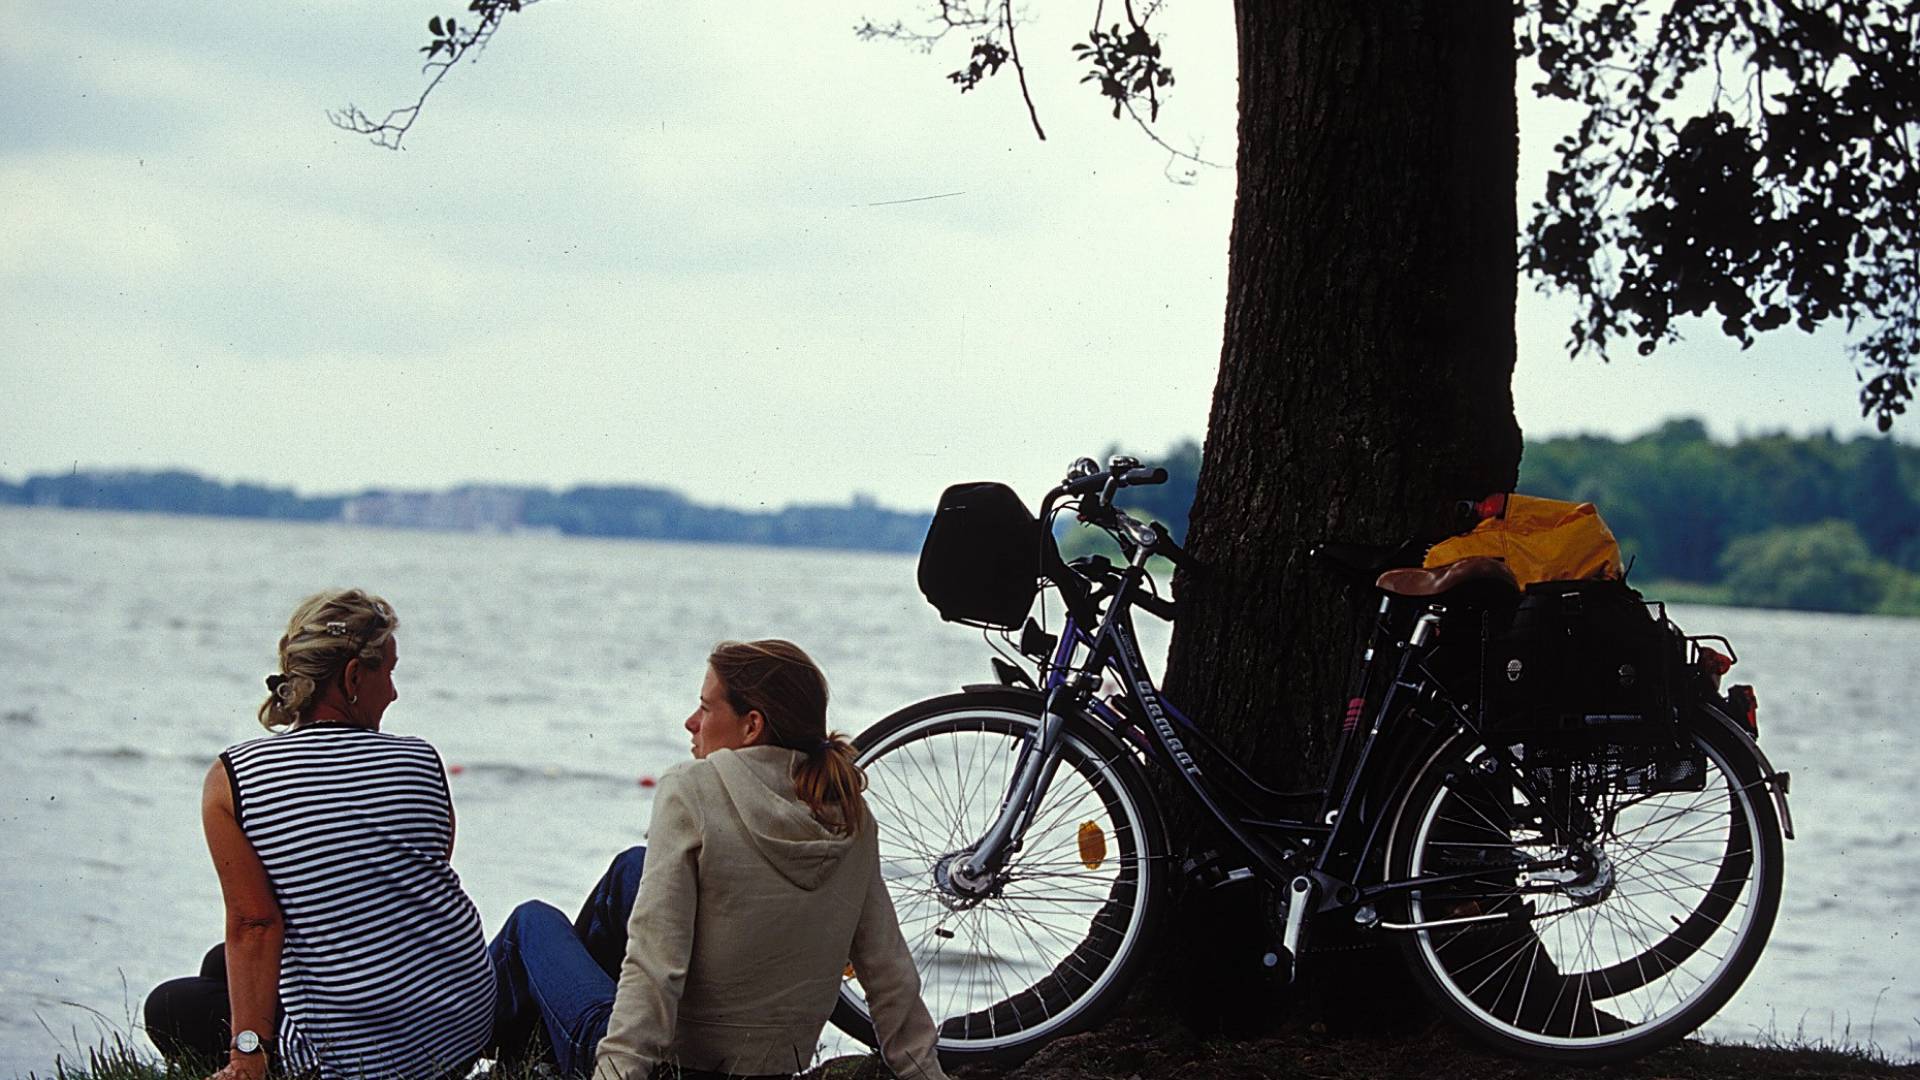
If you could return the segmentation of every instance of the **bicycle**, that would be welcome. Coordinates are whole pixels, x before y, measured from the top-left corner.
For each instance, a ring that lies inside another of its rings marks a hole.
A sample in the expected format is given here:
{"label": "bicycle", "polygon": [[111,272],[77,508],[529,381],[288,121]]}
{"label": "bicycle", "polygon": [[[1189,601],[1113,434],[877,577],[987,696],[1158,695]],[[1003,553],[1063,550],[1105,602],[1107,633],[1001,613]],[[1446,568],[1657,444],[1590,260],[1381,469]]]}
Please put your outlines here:
{"label": "bicycle", "polygon": [[[996,656],[998,682],[911,704],[858,737],[887,879],[949,1061],[1021,1059],[1052,1039],[1096,1026],[1119,1002],[1144,961],[1177,871],[1208,888],[1260,881],[1277,891],[1277,941],[1262,960],[1288,980],[1315,923],[1343,917],[1363,934],[1397,936],[1415,977],[1444,1014],[1493,1047],[1521,1056],[1587,1064],[1627,1059],[1679,1040],[1725,1004],[1758,960],[1779,905],[1789,779],[1760,752],[1751,688],[1718,689],[1733,648],[1720,636],[1683,636],[1653,604],[1639,608],[1650,644],[1639,712],[1612,701],[1549,724],[1501,714],[1478,656],[1524,605],[1512,578],[1496,560],[1469,560],[1438,571],[1408,566],[1417,550],[1321,545],[1315,556],[1379,598],[1328,773],[1312,814],[1288,812],[1301,798],[1259,782],[1159,693],[1141,659],[1131,613],[1175,617],[1147,570],[1150,557],[1194,565],[1166,531],[1113,506],[1118,490],[1165,481],[1165,472],[1118,456],[1104,469],[1083,457],[1031,516],[1010,489],[988,490],[963,545],[982,573],[962,590],[963,621],[1005,631],[1024,618],[1018,651],[1038,672]],[[1169,773],[1230,841],[1231,854],[1176,866],[1149,769]],[[1095,555],[1064,563],[1053,540],[1053,518],[1067,508],[1116,539],[1124,564]],[[856,972],[848,969],[833,1022],[871,1045],[875,1040]],[[1067,615],[1057,636],[1025,616],[1040,586],[1059,589]]]}

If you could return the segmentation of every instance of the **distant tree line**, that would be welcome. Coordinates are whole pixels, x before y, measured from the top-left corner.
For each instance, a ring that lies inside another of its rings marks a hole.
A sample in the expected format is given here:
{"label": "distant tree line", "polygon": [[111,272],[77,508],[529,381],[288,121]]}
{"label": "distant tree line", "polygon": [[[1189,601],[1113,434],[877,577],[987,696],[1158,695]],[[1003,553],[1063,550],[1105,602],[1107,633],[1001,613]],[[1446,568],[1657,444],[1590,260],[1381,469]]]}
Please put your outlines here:
{"label": "distant tree line", "polygon": [[312,521],[333,520],[339,518],[344,496],[306,497],[288,489],[243,482],[227,484],[184,470],[144,471],[75,471],[63,474],[31,476],[18,485],[0,479],[0,503],[72,508]]}
{"label": "distant tree line", "polygon": [[[1827,434],[1803,438],[1779,434],[1746,437],[1731,443],[1715,442],[1698,419],[1676,419],[1631,440],[1588,435],[1529,442],[1521,462],[1519,489],[1529,494],[1594,503],[1621,543],[1636,585],[1662,598],[1808,610],[1920,614],[1920,447],[1878,436],[1841,440]],[[1129,490],[1120,501],[1184,534],[1199,462],[1199,445],[1185,440],[1149,462],[1169,468],[1170,482],[1163,487]],[[1086,529],[1063,532],[1063,547],[1076,552],[1097,549]]]}
{"label": "distant tree line", "polygon": [[870,499],[858,496],[847,506],[792,506],[776,511],[747,511],[699,504],[674,491],[650,486],[578,487],[556,493],[540,490],[530,491],[522,512],[522,523],[528,527],[551,528],[565,535],[635,538],[904,552],[919,550],[931,515],[898,512],[881,508]]}
{"label": "distant tree line", "polygon": [[[540,488],[458,489],[450,493],[409,493],[425,500],[459,495],[462,491],[511,492],[517,498],[491,503],[513,507],[510,514],[487,521],[488,528],[545,529],[568,535],[906,552],[918,550],[929,516],[888,510],[861,496],[842,506],[793,506],[778,510],[746,511],[698,504],[669,489],[637,486],[583,486],[556,492]],[[20,484],[0,479],[0,504],[307,521],[347,521],[357,500],[391,502],[391,493],[374,489],[357,495],[304,496],[290,489],[247,483],[228,484],[182,470],[158,471],[83,471],[30,477]],[[406,525],[406,517],[389,515],[388,520]]]}
{"label": "distant tree line", "polygon": [[1736,604],[1818,610],[1920,614],[1920,447],[1868,436],[1842,441],[1828,434],[1802,438],[1779,434],[1748,437],[1729,444],[1712,441],[1700,420],[1676,419],[1629,441],[1584,435],[1528,445],[1519,474],[1523,491],[1595,503],[1634,562],[1638,582],[1674,582],[1708,587],[1695,598]]}

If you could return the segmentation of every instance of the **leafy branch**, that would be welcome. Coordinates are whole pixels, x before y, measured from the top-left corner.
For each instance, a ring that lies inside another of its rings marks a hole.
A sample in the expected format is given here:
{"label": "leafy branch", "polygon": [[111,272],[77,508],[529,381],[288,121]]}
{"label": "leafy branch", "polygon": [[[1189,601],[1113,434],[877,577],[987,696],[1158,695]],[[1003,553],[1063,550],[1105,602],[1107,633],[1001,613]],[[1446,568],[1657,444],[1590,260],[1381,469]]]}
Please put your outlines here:
{"label": "leafy branch", "polygon": [[1629,339],[1642,356],[1679,337],[1677,319],[1713,314],[1723,332],[1748,346],[1757,334],[1792,324],[1806,333],[1835,322],[1854,335],[1848,346],[1859,376],[1861,412],[1887,431],[1913,398],[1913,361],[1920,348],[1920,86],[1920,0],[1611,0],[1590,9],[1572,0],[1527,0],[1516,35],[1522,57],[1534,57],[1543,76],[1535,91],[1582,106],[1585,115],[1575,132],[1554,147],[1559,160],[1527,227],[1522,262],[1544,291],[1563,289],[1579,298],[1583,308],[1571,327],[1570,350],[1604,355],[1611,341]]}
{"label": "leafy branch", "polygon": [[397,151],[420,113],[427,99],[451,70],[471,53],[474,60],[483,52],[506,15],[519,12],[539,0],[471,0],[467,11],[475,20],[462,25],[456,17],[433,16],[428,23],[430,40],[418,50],[427,56],[421,72],[429,78],[412,104],[388,111],[384,117],[377,120],[353,103],[327,113],[328,119],[337,128],[367,136],[377,145]]}
{"label": "leafy branch", "polygon": [[[1168,178],[1178,183],[1192,183],[1195,167],[1222,167],[1200,156],[1198,149],[1184,150],[1171,145],[1155,130],[1165,93],[1175,82],[1172,70],[1164,63],[1161,39],[1147,28],[1159,5],[1156,1],[1137,9],[1133,0],[1124,0],[1125,25],[1115,22],[1102,29],[1106,2],[1098,0],[1087,40],[1070,46],[1076,62],[1087,66],[1081,82],[1092,85],[1112,103],[1112,117],[1131,119],[1151,142],[1169,153]],[[898,20],[884,25],[864,20],[854,31],[862,41],[884,40],[903,44],[922,52],[930,52],[956,30],[968,33],[972,41],[966,64],[944,76],[964,94],[970,92],[1008,66],[1015,72],[1031,126],[1040,140],[1046,140],[1016,39],[1019,21],[1009,0],[938,0],[924,29],[915,29]]]}

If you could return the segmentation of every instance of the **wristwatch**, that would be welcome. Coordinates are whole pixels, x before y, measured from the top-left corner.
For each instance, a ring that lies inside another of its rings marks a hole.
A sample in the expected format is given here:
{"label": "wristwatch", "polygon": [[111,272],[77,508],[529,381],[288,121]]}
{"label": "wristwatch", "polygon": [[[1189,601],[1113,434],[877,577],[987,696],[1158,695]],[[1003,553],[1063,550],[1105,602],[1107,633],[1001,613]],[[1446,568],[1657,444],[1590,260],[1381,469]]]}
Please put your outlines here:
{"label": "wristwatch", "polygon": [[231,1043],[232,1049],[242,1054],[250,1055],[262,1052],[263,1044],[262,1038],[253,1030],[243,1030],[235,1034]]}

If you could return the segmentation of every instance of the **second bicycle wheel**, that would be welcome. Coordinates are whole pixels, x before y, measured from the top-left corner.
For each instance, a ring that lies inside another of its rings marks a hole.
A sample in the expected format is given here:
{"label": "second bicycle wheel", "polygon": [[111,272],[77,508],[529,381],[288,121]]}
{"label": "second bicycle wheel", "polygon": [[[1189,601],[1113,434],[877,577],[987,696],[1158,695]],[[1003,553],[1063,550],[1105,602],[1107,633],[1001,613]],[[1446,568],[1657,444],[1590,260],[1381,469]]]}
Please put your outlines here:
{"label": "second bicycle wheel", "polygon": [[[953,888],[947,868],[987,829],[1011,785],[1017,764],[1040,730],[1040,703],[1033,695],[1014,692],[974,692],[937,698],[908,707],[867,730],[857,741],[868,780],[867,801],[877,828],[881,862],[901,927],[922,980],[922,995],[939,1031],[938,1049],[944,1060],[1016,1061],[1054,1038],[1091,1027],[1118,1003],[1143,959],[1164,891],[1162,826],[1150,790],[1133,754],[1105,732],[1077,719],[1064,728],[1060,766],[1018,849],[986,890],[971,894]],[[837,1026],[871,1045],[875,1038],[857,972],[848,972],[833,1018]]]}
{"label": "second bicycle wheel", "polygon": [[1757,761],[1732,732],[1703,716],[1676,747],[1601,744],[1574,751],[1517,747],[1518,763],[1507,764],[1508,750],[1473,745],[1437,759],[1415,785],[1395,834],[1396,876],[1437,879],[1408,895],[1408,921],[1436,926],[1411,933],[1405,942],[1416,974],[1442,1008],[1485,1040],[1514,1053],[1571,1063],[1598,1063],[1635,1057],[1682,1038],[1726,1003],[1758,960],[1777,912],[1783,875],[1779,824]]}

